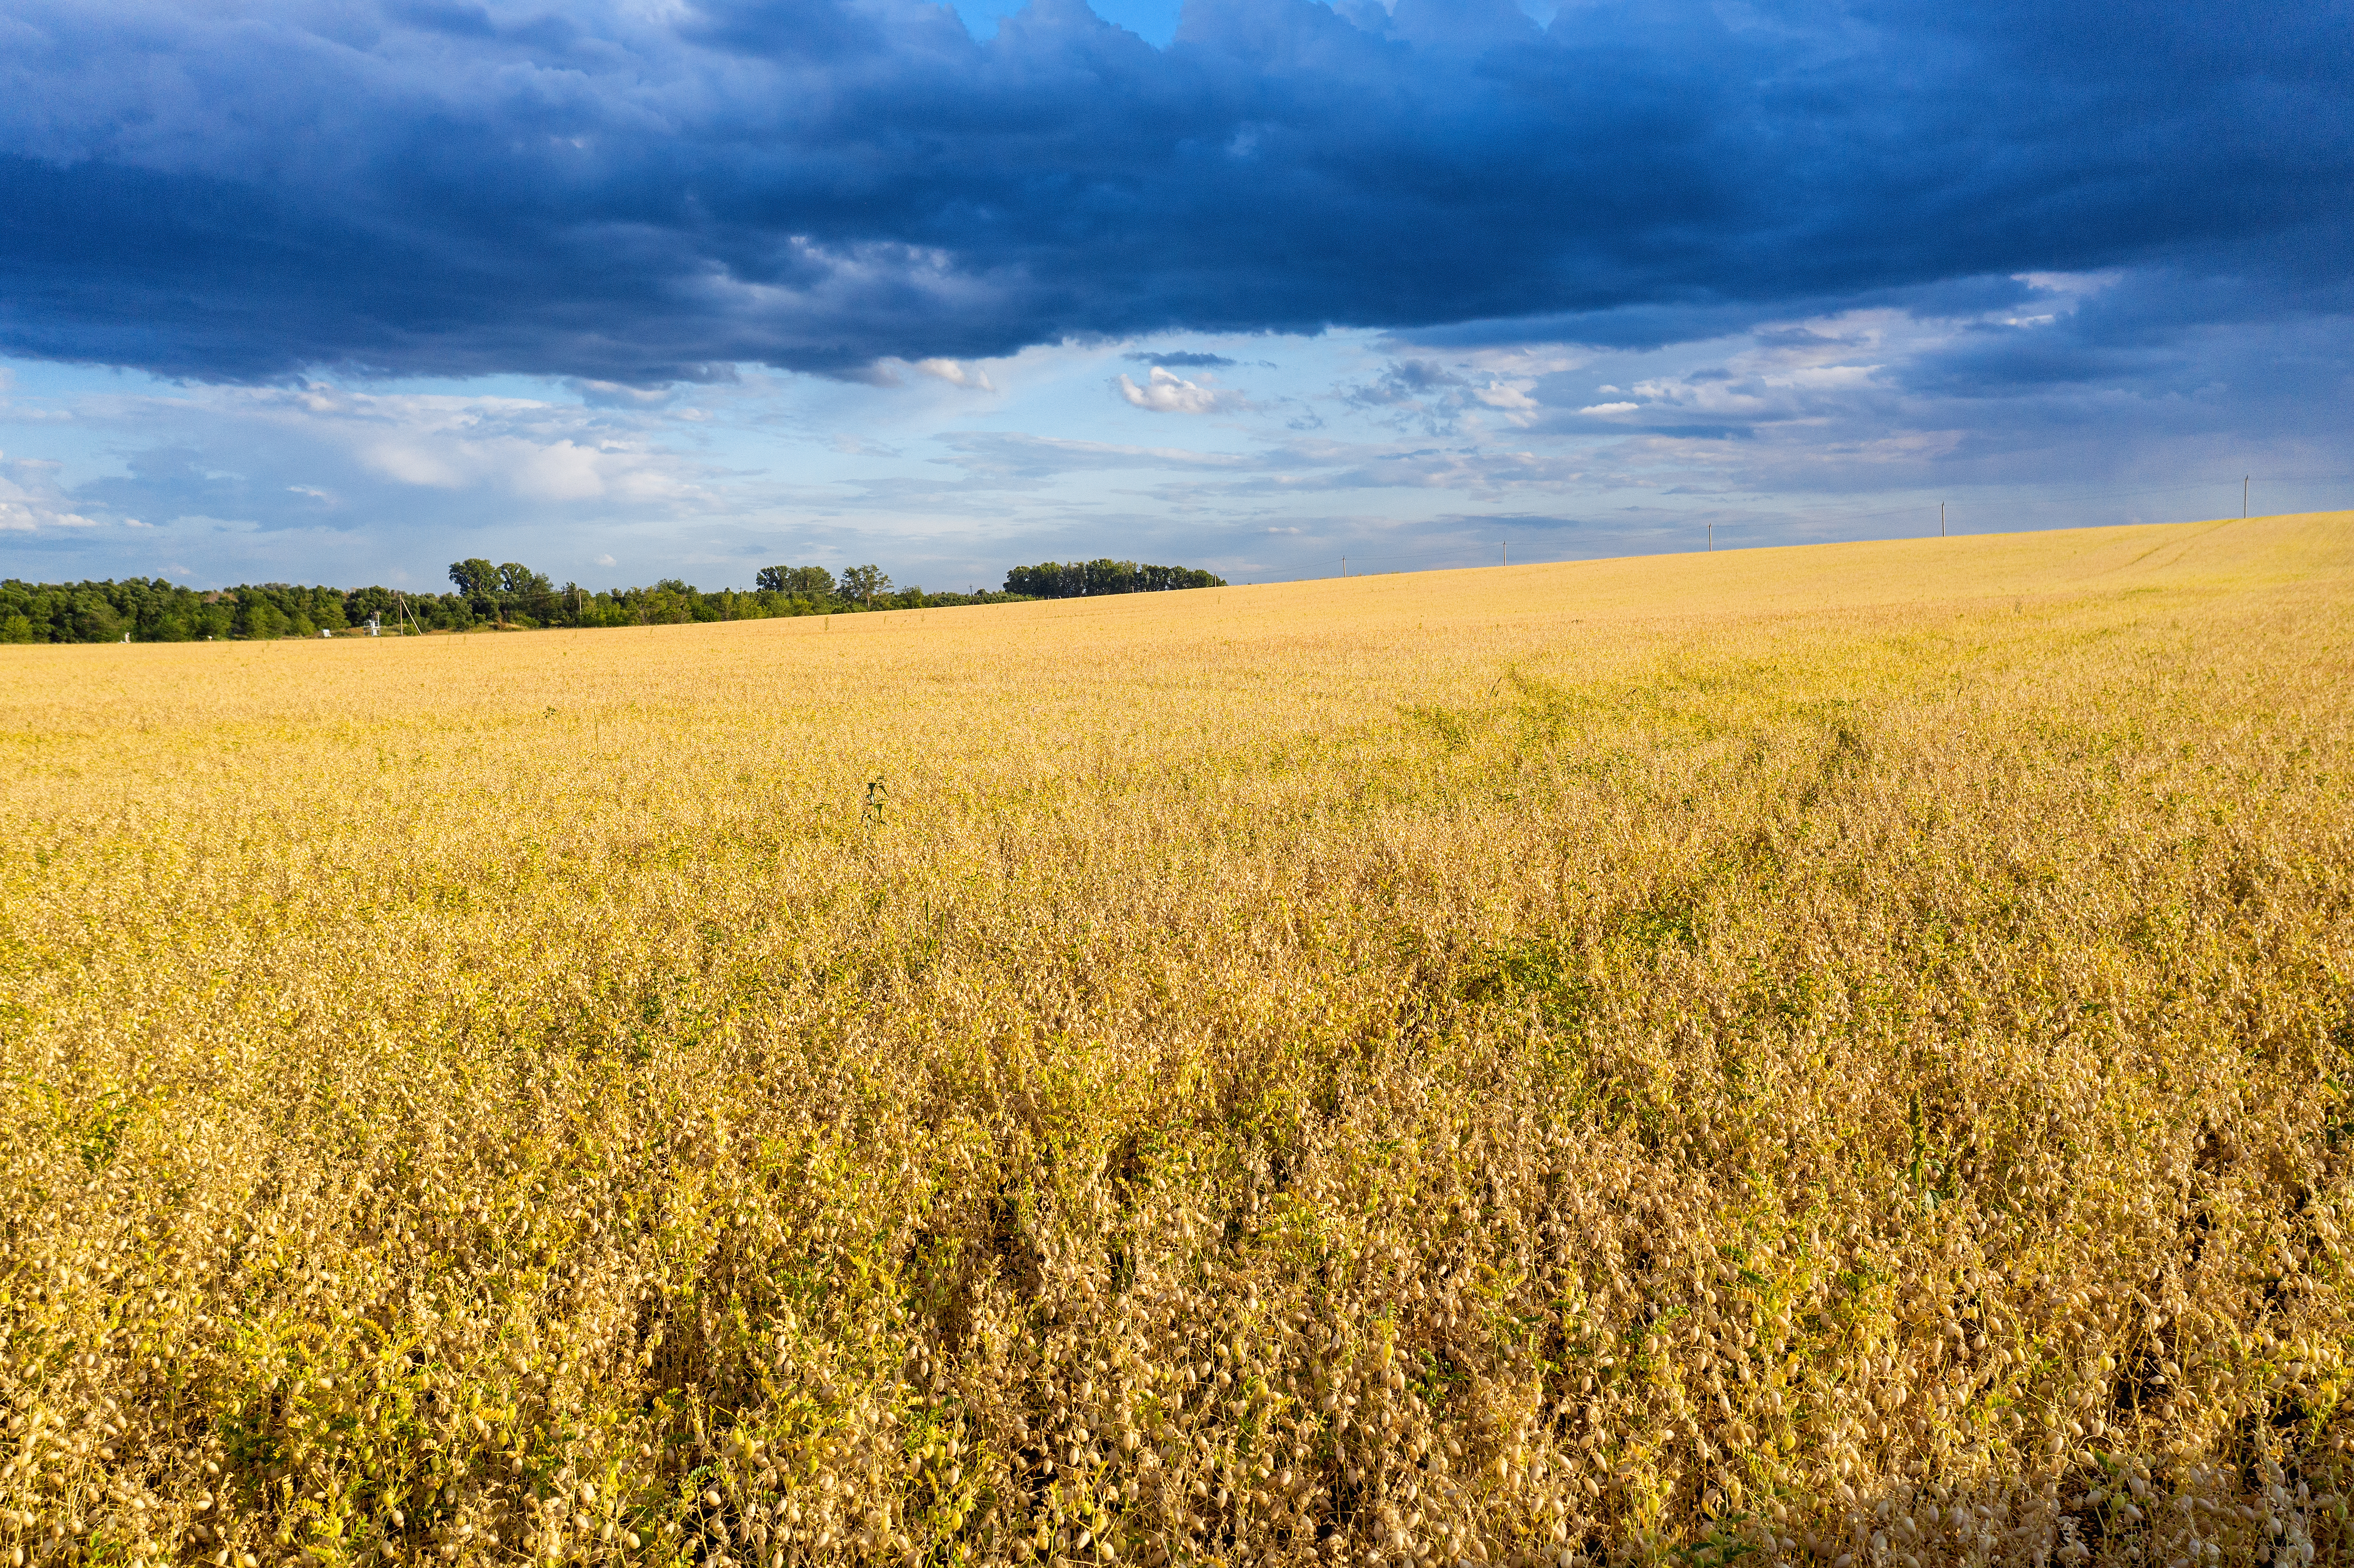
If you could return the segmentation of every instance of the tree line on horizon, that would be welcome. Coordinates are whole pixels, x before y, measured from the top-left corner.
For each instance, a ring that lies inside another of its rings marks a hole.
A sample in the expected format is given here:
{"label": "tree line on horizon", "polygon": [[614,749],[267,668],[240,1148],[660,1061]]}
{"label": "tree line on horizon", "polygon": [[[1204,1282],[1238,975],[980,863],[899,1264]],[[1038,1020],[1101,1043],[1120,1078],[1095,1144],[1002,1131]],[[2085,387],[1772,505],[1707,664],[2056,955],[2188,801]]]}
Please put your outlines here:
{"label": "tree line on horizon", "polygon": [[419,593],[376,586],[351,588],[268,582],[201,591],[158,577],[45,584],[13,578],[0,580],[0,644],[275,639],[348,632],[376,621],[385,634],[653,625],[949,607],[1217,586],[1225,580],[1204,571],[1106,559],[1069,564],[1047,562],[1008,571],[1003,590],[942,594],[896,585],[874,564],[848,567],[838,575],[822,567],[761,567],[753,590],[703,590],[674,577],[648,587],[590,591],[571,581],[562,585],[518,562],[497,564],[478,556],[451,564],[449,593]]}
{"label": "tree line on horizon", "polygon": [[1227,586],[1224,578],[1201,569],[1099,558],[1092,561],[1065,564],[1049,561],[1032,567],[1017,567],[1007,573],[1003,585],[1009,594],[1035,599],[1059,599],[1127,593],[1164,591]]}

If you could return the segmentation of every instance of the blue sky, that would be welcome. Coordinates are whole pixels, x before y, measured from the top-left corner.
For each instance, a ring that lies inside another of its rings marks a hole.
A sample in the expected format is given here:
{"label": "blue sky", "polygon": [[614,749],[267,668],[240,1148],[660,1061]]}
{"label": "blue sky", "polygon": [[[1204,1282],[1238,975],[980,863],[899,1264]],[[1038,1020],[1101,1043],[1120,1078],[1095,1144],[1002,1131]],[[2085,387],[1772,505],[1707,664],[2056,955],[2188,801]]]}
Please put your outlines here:
{"label": "blue sky", "polygon": [[991,583],[1017,562],[1104,554],[1210,566],[1241,578],[1580,556],[1924,532],[2026,527],[2232,513],[2251,473],[2256,511],[2338,506],[2350,495],[2354,39],[2343,5],[1518,4],[1511,0],[971,1],[956,9],[908,0],[90,5],[23,0],[0,19],[0,573],[432,583],[454,556],[525,560],[563,581],[747,583],[759,564],[870,560],[928,588]]}

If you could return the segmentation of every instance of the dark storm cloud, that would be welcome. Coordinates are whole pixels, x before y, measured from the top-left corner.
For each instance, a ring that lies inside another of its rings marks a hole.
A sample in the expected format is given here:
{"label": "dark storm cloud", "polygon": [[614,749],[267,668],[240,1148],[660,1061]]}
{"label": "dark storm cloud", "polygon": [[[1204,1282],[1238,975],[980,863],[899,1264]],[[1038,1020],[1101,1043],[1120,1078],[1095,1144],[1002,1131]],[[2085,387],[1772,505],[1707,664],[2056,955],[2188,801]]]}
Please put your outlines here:
{"label": "dark storm cloud", "polygon": [[217,379],[268,379],[322,364],[434,375],[522,371],[634,385],[710,376],[738,361],[852,376],[881,358],[987,357],[1040,342],[1177,330],[1288,332],[1339,325],[1643,345],[1744,330],[1767,317],[1903,290],[1999,295],[2011,273],[2166,265],[2230,281],[2241,299],[2326,286],[2350,231],[2354,58],[2342,6],[2084,2],[1567,5],[1542,30],[1508,0],[1193,1],[1165,51],[1098,20],[1076,0],[1038,0],[977,42],[949,9],[912,0],[708,0],[674,8],[336,0],[119,5],[21,0],[0,23],[0,350]]}
{"label": "dark storm cloud", "polygon": [[1162,354],[1130,352],[1121,356],[1129,361],[1160,366],[1165,367],[1214,369],[1234,367],[1237,363],[1234,359],[1212,353],[1187,351]]}
{"label": "dark storm cloud", "polygon": [[2062,308],[2024,306],[2018,319],[1978,321],[1891,378],[1908,391],[1956,397],[2006,398],[2057,387],[2099,384],[2127,387],[2140,398],[2179,397],[2225,388],[2244,407],[2275,396],[2311,405],[2323,398],[2335,419],[2348,373],[2347,318],[2354,313],[2354,286],[2337,280],[2313,281],[2150,268],[2129,271],[2082,301]]}

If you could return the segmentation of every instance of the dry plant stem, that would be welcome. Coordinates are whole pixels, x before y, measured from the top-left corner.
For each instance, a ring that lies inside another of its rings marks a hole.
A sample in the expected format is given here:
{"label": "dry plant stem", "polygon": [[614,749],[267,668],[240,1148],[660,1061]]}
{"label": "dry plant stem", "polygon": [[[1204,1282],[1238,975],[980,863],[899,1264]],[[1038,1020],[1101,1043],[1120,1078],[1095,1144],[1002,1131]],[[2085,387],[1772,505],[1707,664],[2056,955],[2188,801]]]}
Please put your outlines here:
{"label": "dry plant stem", "polygon": [[12,650],[1,656],[0,1560],[9,1564],[1345,1563],[2282,1563],[2347,1560],[2349,1160],[2354,1157],[2354,534],[2333,516],[1386,578],[896,617],[476,640]]}

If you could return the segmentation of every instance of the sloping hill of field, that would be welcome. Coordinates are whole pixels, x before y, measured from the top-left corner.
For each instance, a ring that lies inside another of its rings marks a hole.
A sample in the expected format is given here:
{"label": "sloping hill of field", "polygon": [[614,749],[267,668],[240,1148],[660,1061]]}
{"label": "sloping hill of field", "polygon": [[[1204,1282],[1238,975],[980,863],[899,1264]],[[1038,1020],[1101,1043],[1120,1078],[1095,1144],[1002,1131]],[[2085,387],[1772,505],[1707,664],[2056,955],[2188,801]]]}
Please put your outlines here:
{"label": "sloping hill of field", "polygon": [[1400,576],[1087,601],[622,631],[0,651],[0,1550],[56,1564],[1094,1563],[2304,1563],[2347,1555],[2349,1161],[2354,1147],[2354,514],[2334,514]]}

